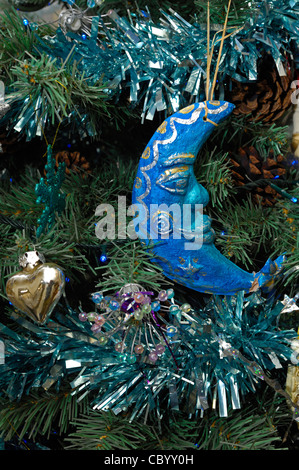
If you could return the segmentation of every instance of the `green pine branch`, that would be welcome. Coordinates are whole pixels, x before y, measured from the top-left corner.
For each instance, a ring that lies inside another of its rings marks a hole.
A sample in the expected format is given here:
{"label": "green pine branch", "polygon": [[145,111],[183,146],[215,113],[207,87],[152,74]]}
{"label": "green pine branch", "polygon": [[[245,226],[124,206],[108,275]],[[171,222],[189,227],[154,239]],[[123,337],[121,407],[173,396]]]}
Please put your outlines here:
{"label": "green pine branch", "polygon": [[[26,28],[17,12],[12,9],[0,15],[0,73],[5,83],[7,100],[17,99],[19,103],[25,102],[22,111],[22,115],[31,113],[31,120],[35,120],[35,125],[43,125],[44,121],[53,126],[64,120],[71,114],[75,120],[83,121],[88,114],[89,131],[93,136],[98,132],[102,119],[112,122],[118,128],[125,123],[128,118],[134,116],[134,110],[130,110],[126,103],[120,104],[116,107],[108,101],[107,86],[101,79],[94,83],[87,79],[82,72],[78,70],[77,62],[72,60],[72,50],[65,61],[50,57],[46,54],[40,54],[38,49],[39,41],[34,31],[34,25],[30,28]],[[38,34],[41,39],[53,32],[48,26],[38,25]]]}
{"label": "green pine branch", "polygon": [[221,150],[217,152],[217,146],[211,151],[206,145],[201,153],[201,154],[197,159],[194,166],[194,172],[198,182],[206,188],[210,196],[210,202],[213,208],[216,207],[221,210],[226,199],[234,195],[237,191],[234,184],[231,170],[232,166],[227,157],[229,153],[225,153]]}
{"label": "green pine branch", "polygon": [[[12,80],[11,67],[24,58],[28,52],[30,53],[34,51],[34,46],[38,43],[34,33],[31,29],[25,28],[20,17],[15,9],[12,8],[4,11],[0,16],[0,73],[2,74],[5,69],[5,74]],[[48,25],[39,26],[39,34],[44,35],[50,34],[51,30]]]}
{"label": "green pine branch", "polygon": [[[152,0],[149,2],[146,0],[139,0],[134,2],[119,0],[104,0],[100,5],[95,7],[95,11],[104,14],[111,9],[114,9],[121,16],[127,16],[129,10],[132,14],[140,14],[143,10],[146,14],[148,8],[153,21],[158,21],[161,16],[161,9],[167,12],[170,7],[187,20],[191,21],[194,15],[194,1],[183,2],[170,0]],[[79,0],[82,5],[86,5],[86,0]]]}
{"label": "green pine branch", "polygon": [[15,436],[21,441],[26,437],[34,440],[39,436],[44,436],[48,439],[54,427],[57,428],[59,435],[63,435],[69,431],[71,421],[76,419],[81,413],[88,414],[88,403],[85,398],[78,402],[77,397],[72,396],[69,390],[64,392],[54,393],[39,391],[31,394],[20,402],[15,403],[6,398],[0,398],[0,436],[6,440],[10,440]]}
{"label": "green pine branch", "polygon": [[297,256],[296,243],[296,236],[299,226],[298,213],[296,205],[288,200],[283,199],[272,208],[263,207],[254,203],[251,199],[249,194],[247,199],[243,200],[241,203],[233,199],[226,201],[225,211],[210,211],[210,214],[217,224],[217,232],[216,245],[224,255],[231,258],[235,261],[241,261],[246,267],[250,267],[254,266],[261,252],[265,255],[269,257],[277,256],[286,253],[288,259],[286,265],[288,266],[290,255],[292,266],[296,263]]}
{"label": "green pine branch", "polygon": [[231,118],[225,121],[218,126],[209,139],[208,146],[216,146],[231,152],[232,148],[237,152],[240,147],[246,147],[251,146],[255,147],[261,157],[265,160],[272,151],[274,158],[281,154],[284,155],[288,152],[290,143],[289,126],[285,125],[280,125],[276,123],[266,124],[262,121],[256,121],[248,116],[238,116],[232,115]]}
{"label": "green pine branch", "polygon": [[[228,17],[228,26],[241,26],[247,21],[249,16],[253,14],[256,2],[247,0],[232,0],[230,9]],[[227,1],[219,0],[211,0],[209,3],[209,15],[211,24],[220,25],[224,24],[225,17],[227,13],[228,3]],[[198,14],[201,20],[206,23],[208,8],[208,0],[195,0],[195,6],[198,12]]]}
{"label": "green pine branch", "polygon": [[11,67],[11,73],[13,80],[10,86],[11,90],[18,89],[18,99],[24,101],[29,97],[25,110],[32,108],[32,118],[38,120],[37,124],[42,123],[47,115],[51,117],[50,121],[52,125],[61,121],[69,115],[69,113],[79,112],[79,116],[89,110],[93,125],[96,126],[95,115],[99,121],[100,116],[111,117],[108,108],[112,108],[106,101],[107,96],[104,91],[105,85],[101,81],[97,83],[90,85],[78,71],[75,61],[71,67],[68,66],[67,60],[63,63],[55,58],[53,59],[45,54],[35,57],[28,52],[23,60],[18,60],[16,64]]}
{"label": "green pine branch", "polygon": [[76,429],[65,438],[66,450],[112,450],[116,449],[127,450],[134,449],[153,450],[275,450],[282,447],[282,441],[278,431],[278,426],[287,426],[289,422],[289,412],[287,406],[281,397],[262,393],[261,397],[251,403],[245,402],[241,409],[236,411],[225,418],[221,418],[215,410],[207,410],[202,418],[187,420],[180,413],[172,414],[166,419],[160,422],[160,427],[154,422],[145,424],[135,420],[131,425],[128,416],[124,415],[116,416],[112,413],[93,411],[87,416],[80,416],[71,423]]}
{"label": "green pine branch", "polygon": [[134,450],[142,448],[146,445],[147,441],[153,441],[154,434],[150,427],[138,422],[131,423],[124,415],[118,416],[111,412],[103,412],[93,411],[87,416],[82,416],[71,422],[76,428],[75,432],[70,433],[65,440],[66,446],[66,450],[103,450],[103,451],[116,449],[121,450]]}
{"label": "green pine branch", "polygon": [[152,289],[159,292],[163,286],[170,285],[170,281],[166,280],[160,267],[150,260],[156,257],[150,251],[148,252],[142,247],[139,240],[133,241],[127,240],[122,244],[113,241],[109,247],[109,256],[111,260],[107,266],[103,266],[96,268],[101,273],[101,280],[97,287],[102,291],[117,292],[127,284],[135,283],[140,285],[145,289]]}
{"label": "green pine branch", "polygon": [[[0,246],[0,259],[1,287],[0,291],[5,292],[5,286],[8,276],[19,270],[18,258],[24,251],[37,250],[43,252],[48,262],[53,262],[62,266],[65,274],[74,282],[80,274],[89,273],[96,274],[87,257],[84,253],[84,246],[92,247],[100,249],[102,245],[111,245],[111,254],[107,254],[113,257],[113,250],[117,251],[116,244],[112,245],[110,240],[102,240],[97,237],[95,231],[96,218],[95,209],[100,203],[109,203],[114,207],[117,219],[118,198],[119,194],[127,197],[127,203],[131,204],[131,192],[135,176],[136,166],[135,162],[125,162],[119,159],[106,161],[102,168],[83,179],[81,173],[71,172],[66,177],[61,188],[66,197],[66,206],[64,212],[57,217],[55,226],[47,233],[37,238],[36,233],[37,221],[40,216],[42,209],[36,202],[36,195],[34,189],[39,180],[38,172],[28,168],[18,182],[13,182],[10,186],[4,185],[0,190],[0,234],[2,242]],[[131,249],[128,245],[123,257],[130,256]],[[144,254],[144,258],[152,266]],[[120,250],[124,250],[123,245]]]}

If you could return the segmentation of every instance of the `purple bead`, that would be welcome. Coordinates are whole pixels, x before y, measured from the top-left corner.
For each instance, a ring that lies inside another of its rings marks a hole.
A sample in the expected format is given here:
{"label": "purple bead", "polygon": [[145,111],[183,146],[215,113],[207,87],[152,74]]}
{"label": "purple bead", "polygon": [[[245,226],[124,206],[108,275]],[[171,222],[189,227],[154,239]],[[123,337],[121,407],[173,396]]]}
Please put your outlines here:
{"label": "purple bead", "polygon": [[132,299],[130,299],[123,301],[121,304],[121,311],[124,312],[132,313],[134,310],[135,309],[131,306],[130,308],[130,306],[132,303]]}
{"label": "purple bead", "polygon": [[146,304],[151,304],[151,298],[150,297],[146,295],[144,298],[143,302],[141,303]]}
{"label": "purple bead", "polygon": [[91,330],[95,333],[96,333],[101,330],[101,326],[95,323],[91,326]]}
{"label": "purple bead", "polygon": [[158,299],[161,301],[166,301],[168,298],[167,292],[164,290],[162,290],[158,295]]}
{"label": "purple bead", "polygon": [[87,313],[85,312],[80,312],[78,316],[80,321],[85,322],[83,321],[87,321]]}
{"label": "purple bead", "polygon": [[148,357],[150,358],[148,359],[152,362],[156,362],[158,358],[158,354],[157,356],[156,352],[151,352]]}
{"label": "purple bead", "polygon": [[161,344],[158,344],[155,349],[155,350],[157,354],[161,354],[165,351],[165,347]]}

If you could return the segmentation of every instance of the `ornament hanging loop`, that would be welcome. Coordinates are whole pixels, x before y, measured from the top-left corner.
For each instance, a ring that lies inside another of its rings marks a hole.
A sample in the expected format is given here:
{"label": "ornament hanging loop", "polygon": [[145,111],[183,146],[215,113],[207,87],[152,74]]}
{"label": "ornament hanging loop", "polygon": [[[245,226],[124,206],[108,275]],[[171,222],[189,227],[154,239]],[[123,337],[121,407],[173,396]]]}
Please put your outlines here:
{"label": "ornament hanging loop", "polygon": [[32,267],[36,266],[39,263],[45,263],[45,257],[40,253],[36,251],[31,251],[25,253],[19,257],[19,265],[23,268],[25,268],[29,266]]}

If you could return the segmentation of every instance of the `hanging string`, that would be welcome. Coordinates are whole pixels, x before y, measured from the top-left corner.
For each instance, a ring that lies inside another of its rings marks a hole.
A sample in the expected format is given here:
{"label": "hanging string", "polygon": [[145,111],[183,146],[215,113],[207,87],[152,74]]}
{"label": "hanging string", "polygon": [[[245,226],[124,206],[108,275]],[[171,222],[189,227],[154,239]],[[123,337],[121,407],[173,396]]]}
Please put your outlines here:
{"label": "hanging string", "polygon": [[[214,35],[212,42],[210,56],[210,62],[211,62],[214,51],[215,45],[218,42],[222,40],[222,38],[216,39],[216,36],[221,33],[225,32],[224,29],[220,29],[222,30],[218,30]],[[244,27],[244,25],[240,27],[236,26],[231,26],[230,29],[234,29],[235,30],[230,33],[227,34],[223,37],[223,41],[232,35],[237,33],[243,29]],[[215,73],[215,81],[216,81],[218,70]],[[220,62],[220,57],[219,60]]]}
{"label": "hanging string", "polygon": [[211,58],[213,56],[210,56],[210,4],[209,0],[208,0],[207,7],[207,68],[206,87],[206,100],[210,99],[209,98],[210,76],[210,72]]}
{"label": "hanging string", "polygon": [[29,448],[24,440],[20,438],[20,436],[14,427],[11,423],[9,419],[7,419],[8,422],[11,427],[19,439],[20,442],[25,446],[26,450],[30,450],[30,448]]}
{"label": "hanging string", "polygon": [[213,99],[214,89],[215,89],[217,76],[220,62],[222,51],[225,38],[225,35],[227,27],[229,12],[231,4],[231,0],[229,0],[225,20],[224,26],[221,39],[220,46],[218,54],[217,62],[215,71],[214,76],[212,87],[210,95],[210,99],[212,100]]}
{"label": "hanging string", "polygon": [[203,119],[205,122],[209,122],[216,126],[218,126],[218,124],[214,122],[207,117],[208,113],[209,110],[207,105],[208,101],[206,101],[204,102],[205,106],[205,114],[203,118]]}
{"label": "hanging string", "polygon": [[208,108],[207,103],[209,98],[210,78],[210,70],[213,52],[213,48],[210,53],[210,4],[209,0],[208,0],[207,5],[207,66],[206,87],[206,93],[205,110],[205,114],[203,118],[204,122],[209,122],[217,126],[217,123],[216,123],[212,121],[207,117],[208,115]]}
{"label": "hanging string", "polygon": [[[228,34],[226,34],[227,25],[229,12],[231,4],[231,0],[229,0],[225,21],[223,29],[215,33],[212,41],[211,50],[210,47],[210,1],[208,0],[207,5],[207,66],[206,89],[205,114],[203,118],[204,120],[213,124],[217,127],[217,124],[208,118],[208,107],[207,105],[208,101],[213,99],[213,96],[217,78],[224,41],[228,37],[242,29],[244,27],[233,27],[234,31]],[[221,41],[218,55],[216,67],[213,80],[213,84],[211,89],[211,93],[209,93],[210,86],[210,82],[211,64],[215,45],[219,40]],[[222,35],[221,39],[216,39],[217,34],[221,33],[222,31]]]}

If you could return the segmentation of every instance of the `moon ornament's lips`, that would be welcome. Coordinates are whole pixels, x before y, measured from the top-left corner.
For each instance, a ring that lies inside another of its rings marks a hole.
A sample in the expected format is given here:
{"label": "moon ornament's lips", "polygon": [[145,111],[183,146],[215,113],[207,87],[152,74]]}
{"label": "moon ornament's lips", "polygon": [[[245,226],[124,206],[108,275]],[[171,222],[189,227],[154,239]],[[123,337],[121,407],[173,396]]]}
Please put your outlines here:
{"label": "moon ornament's lips", "polygon": [[[201,228],[202,234],[201,241],[195,238],[195,225],[191,225],[190,230],[183,228],[173,230],[174,220],[164,207],[180,207],[182,214],[186,206],[190,207],[194,217],[199,206],[204,207],[208,204],[209,196],[205,188],[197,182],[193,169],[197,154],[217,125],[227,118],[235,108],[231,103],[219,101],[209,101],[190,105],[166,119],[152,136],[141,157],[133,189],[133,204],[141,204],[145,210],[147,233],[140,232],[139,236],[146,245],[152,244],[150,227],[152,219],[158,221],[162,230],[157,230],[157,242],[152,250],[156,257],[155,261],[161,265],[166,276],[179,283],[200,292],[231,295],[241,290],[248,292],[257,289],[271,280],[273,275],[273,267],[276,272],[280,270],[283,257],[278,258],[274,264],[270,259],[261,271],[256,274],[244,271],[221,254],[213,243],[215,237],[210,220],[206,215],[202,216]],[[158,210],[150,216],[152,205],[163,205],[163,210]],[[193,235],[195,245],[189,244],[186,250],[186,238],[190,239]],[[169,215],[170,227],[166,223],[167,215]],[[183,236],[177,237],[178,231]]]}

